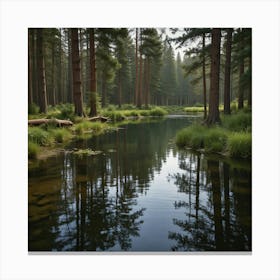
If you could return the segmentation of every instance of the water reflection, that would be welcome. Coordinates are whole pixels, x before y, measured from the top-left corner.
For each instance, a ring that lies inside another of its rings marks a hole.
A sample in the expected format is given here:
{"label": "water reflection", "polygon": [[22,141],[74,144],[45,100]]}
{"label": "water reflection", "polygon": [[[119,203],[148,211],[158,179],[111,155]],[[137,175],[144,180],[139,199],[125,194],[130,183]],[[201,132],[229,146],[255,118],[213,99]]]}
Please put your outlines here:
{"label": "water reflection", "polygon": [[[185,126],[193,120],[186,119],[168,119],[160,121],[124,125],[123,129],[84,141],[72,143],[67,152],[37,163],[37,166],[29,169],[29,227],[29,251],[170,251],[185,250],[189,251],[236,250],[251,250],[251,170],[246,163],[244,168],[220,161],[207,158],[203,155],[184,151],[178,151],[171,141],[177,130]],[[96,156],[77,156],[71,151],[75,148],[90,148],[103,152]]]}
{"label": "water reflection", "polygon": [[175,201],[174,205],[175,209],[185,208],[185,219],[173,219],[173,223],[177,226],[177,231],[169,231],[169,238],[177,242],[170,250],[177,251],[251,251],[251,171],[247,168],[237,168],[219,160],[207,159],[204,155],[188,153],[181,153],[179,167],[186,172],[173,174],[174,184],[178,186],[178,191],[185,194],[185,200]]}

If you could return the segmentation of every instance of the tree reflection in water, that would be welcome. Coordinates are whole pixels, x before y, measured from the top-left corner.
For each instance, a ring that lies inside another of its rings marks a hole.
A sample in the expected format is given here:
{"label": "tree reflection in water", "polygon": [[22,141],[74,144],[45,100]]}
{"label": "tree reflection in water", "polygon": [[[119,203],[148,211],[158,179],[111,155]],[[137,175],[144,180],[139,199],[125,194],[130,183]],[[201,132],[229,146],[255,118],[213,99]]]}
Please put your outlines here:
{"label": "tree reflection in water", "polygon": [[186,194],[186,200],[173,202],[175,209],[185,208],[185,219],[173,219],[173,223],[178,226],[178,231],[169,231],[169,238],[177,242],[170,250],[177,251],[251,251],[251,181],[247,179],[251,177],[251,172],[245,169],[240,168],[218,160],[208,159],[203,155],[186,152],[182,152],[179,158],[179,164],[184,173],[178,173],[173,175],[174,182],[178,188],[178,192]]}

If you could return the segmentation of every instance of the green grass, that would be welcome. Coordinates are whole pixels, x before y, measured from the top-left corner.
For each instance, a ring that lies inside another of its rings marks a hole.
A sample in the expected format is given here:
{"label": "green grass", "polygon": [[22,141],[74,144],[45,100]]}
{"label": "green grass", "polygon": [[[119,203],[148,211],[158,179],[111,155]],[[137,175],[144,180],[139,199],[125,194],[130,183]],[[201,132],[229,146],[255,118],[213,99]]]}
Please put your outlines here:
{"label": "green grass", "polygon": [[229,156],[233,158],[243,158],[250,159],[252,155],[251,148],[252,137],[251,132],[251,114],[249,113],[240,112],[229,116],[223,117],[221,126],[208,127],[201,124],[194,124],[186,128],[181,130],[177,133],[175,142],[180,147],[188,147],[194,149],[199,149],[203,148],[207,153],[221,153]]}
{"label": "green grass", "polygon": [[51,137],[53,137],[55,142],[58,143],[63,143],[71,139],[72,138],[72,134],[70,130],[65,128],[58,128],[51,130]]}
{"label": "green grass", "polygon": [[73,128],[76,134],[77,135],[81,135],[86,133],[90,133],[93,135],[98,135],[102,133],[106,130],[108,129],[108,125],[106,123],[96,122],[84,121],[73,126],[75,127]]}
{"label": "green grass", "polygon": [[251,131],[252,121],[252,117],[250,113],[246,113],[243,111],[242,111],[235,114],[228,115],[224,115],[222,118],[222,126],[226,129],[237,132],[244,131]]}
{"label": "green grass", "polygon": [[28,141],[28,158],[31,159],[36,159],[38,155],[39,151],[40,148],[38,144],[34,143],[35,142]]}
{"label": "green grass", "polygon": [[189,113],[193,113],[204,112],[204,107],[185,107],[184,110],[184,112]]}
{"label": "green grass", "polygon": [[240,157],[243,158],[251,158],[252,153],[252,149],[251,145],[252,139],[251,133],[243,132],[237,132],[230,134],[228,137],[227,145],[227,149],[231,157],[238,158]]}
{"label": "green grass", "polygon": [[48,146],[52,145],[54,141],[53,137],[51,137],[50,132],[40,127],[29,127],[28,132],[28,140],[41,146]]}

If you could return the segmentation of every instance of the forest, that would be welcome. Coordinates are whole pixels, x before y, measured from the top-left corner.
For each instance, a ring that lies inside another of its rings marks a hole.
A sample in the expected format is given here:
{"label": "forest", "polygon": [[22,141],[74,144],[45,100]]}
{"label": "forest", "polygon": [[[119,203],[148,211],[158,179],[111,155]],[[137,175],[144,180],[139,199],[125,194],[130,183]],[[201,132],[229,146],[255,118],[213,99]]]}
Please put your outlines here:
{"label": "forest", "polygon": [[29,28],[28,34],[28,251],[251,251],[251,230],[252,180],[251,176],[252,138],[252,28]]}
{"label": "forest", "polygon": [[[29,114],[37,111],[47,113],[48,109],[59,104],[74,104],[75,114],[79,116],[95,116],[98,112],[98,101],[102,108],[112,104],[120,108],[128,104],[132,104],[138,108],[147,108],[151,105],[164,106],[172,105],[183,106],[208,106],[210,100],[215,99],[210,93],[216,91],[217,103],[224,103],[225,113],[230,113],[230,102],[237,99],[238,109],[243,108],[245,100],[251,107],[251,29],[247,28],[210,29],[186,28],[182,29],[128,28],[35,28],[28,31],[28,77],[29,81],[28,96]],[[211,48],[216,50],[215,61],[211,62]],[[210,75],[211,71],[215,80],[210,86]]]}

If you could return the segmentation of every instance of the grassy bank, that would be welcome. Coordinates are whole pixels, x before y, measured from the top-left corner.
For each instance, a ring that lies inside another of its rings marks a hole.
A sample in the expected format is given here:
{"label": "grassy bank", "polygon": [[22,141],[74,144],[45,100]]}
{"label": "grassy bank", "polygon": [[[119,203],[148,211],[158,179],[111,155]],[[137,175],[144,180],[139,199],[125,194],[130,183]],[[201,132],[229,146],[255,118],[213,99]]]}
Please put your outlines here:
{"label": "grassy bank", "polygon": [[[52,149],[58,146],[65,145],[73,138],[80,139],[84,139],[104,133],[108,131],[116,129],[113,123],[124,121],[128,121],[131,119],[140,119],[143,117],[160,117],[168,114],[168,111],[160,107],[153,106],[148,109],[137,109],[132,105],[127,105],[119,109],[111,105],[104,109],[100,109],[99,114],[105,117],[109,117],[110,123],[91,122],[84,118],[79,117],[74,115],[74,108],[72,104],[62,104],[54,107],[49,106],[47,114],[39,114],[39,109],[35,106],[31,106],[29,112],[28,119],[48,118],[49,119],[63,119],[70,120],[75,124],[69,128],[59,128],[52,125],[41,125],[38,127],[28,127],[28,158],[33,159],[37,158],[39,154],[47,148]],[[89,109],[85,106],[86,113],[89,114]]]}
{"label": "grassy bank", "polygon": [[229,116],[223,117],[221,126],[208,127],[200,124],[194,124],[178,132],[176,136],[176,144],[180,147],[188,147],[194,149],[202,149],[206,152],[213,153],[218,153],[235,158],[243,158],[250,159],[252,154],[251,151],[251,143],[252,139],[251,132],[251,114],[249,113],[240,112]]}

